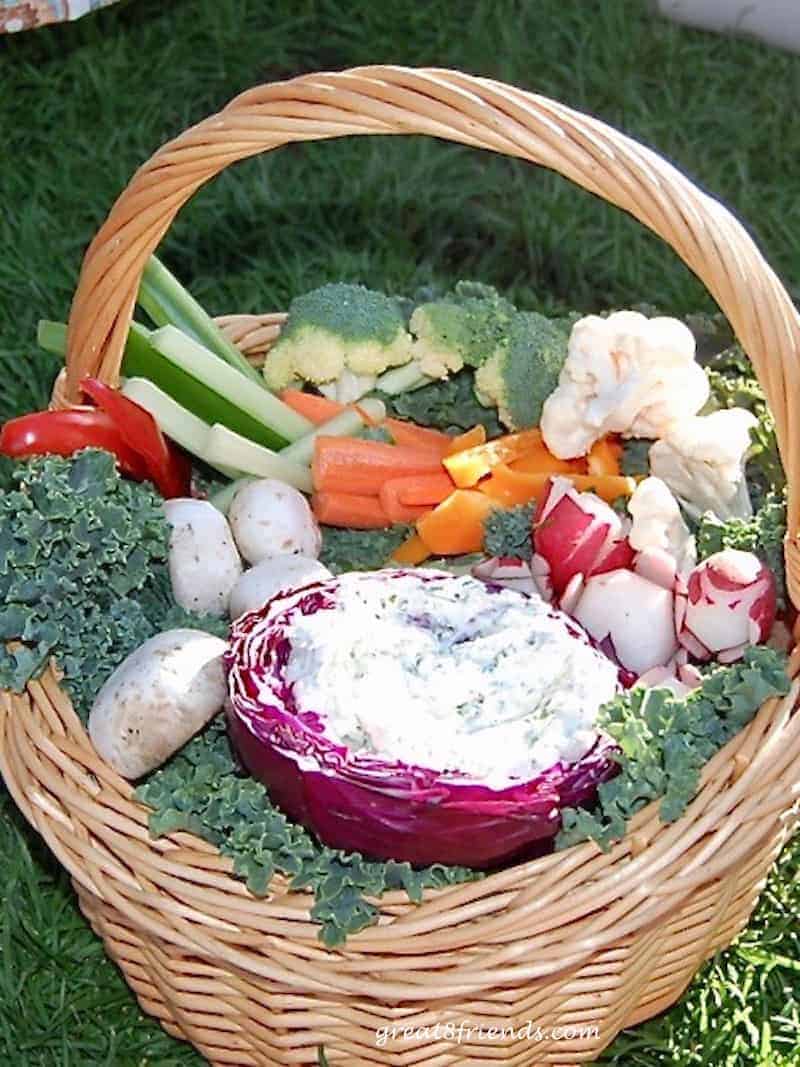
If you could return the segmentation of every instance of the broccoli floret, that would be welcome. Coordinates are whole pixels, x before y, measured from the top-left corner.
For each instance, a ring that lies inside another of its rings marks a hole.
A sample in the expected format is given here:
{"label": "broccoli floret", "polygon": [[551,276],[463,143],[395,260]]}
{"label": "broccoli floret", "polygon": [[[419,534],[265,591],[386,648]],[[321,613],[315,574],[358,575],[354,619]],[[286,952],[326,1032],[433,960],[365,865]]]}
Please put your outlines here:
{"label": "broccoli floret", "polygon": [[515,313],[515,308],[492,288],[479,283],[459,282],[452,293],[441,300],[420,304],[411,316],[410,329],[415,336],[414,357],[423,373],[430,378],[445,378],[467,366],[478,367],[507,344],[509,327]]}
{"label": "broccoli floret", "polygon": [[778,590],[779,605],[781,609],[786,606],[787,596],[783,547],[786,530],[786,491],[768,492],[761,505],[751,518],[735,518],[722,522],[710,512],[706,512],[699,520],[695,532],[698,557],[702,560],[726,548],[730,548],[754,553],[768,566],[775,576]]}
{"label": "broccoli floret", "polygon": [[[411,338],[405,328],[404,315],[397,301],[385,295],[359,285],[331,283],[295,298],[290,305],[286,325],[264,364],[264,374],[270,389],[277,390],[307,382],[319,386],[338,382],[342,377],[348,394],[361,389],[360,396],[373,387],[376,376],[389,368],[403,365],[411,360]],[[345,396],[336,399],[355,399],[352,395]]]}
{"label": "broccoli floret", "polygon": [[559,374],[566,358],[569,333],[561,326],[537,312],[518,312],[511,320],[507,343],[475,371],[475,391],[479,401],[487,406],[496,406],[502,423],[510,429],[516,430],[539,425],[543,403],[557,385]]}
{"label": "broccoli floret", "polygon": [[486,552],[491,556],[531,560],[533,554],[532,533],[533,518],[536,508],[536,504],[526,504],[507,508],[497,508],[491,511],[484,522],[484,541]]}

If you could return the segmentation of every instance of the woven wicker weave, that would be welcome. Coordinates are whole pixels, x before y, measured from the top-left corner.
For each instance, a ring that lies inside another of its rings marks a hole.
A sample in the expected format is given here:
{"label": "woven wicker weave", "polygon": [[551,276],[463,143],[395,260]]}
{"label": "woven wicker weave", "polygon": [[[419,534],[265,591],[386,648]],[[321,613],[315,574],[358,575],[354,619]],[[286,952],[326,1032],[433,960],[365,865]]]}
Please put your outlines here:
{"label": "woven wicker weave", "polygon": [[[331,1064],[571,1064],[593,1060],[621,1029],[664,1010],[678,997],[702,962],[745,926],[771,865],[795,824],[800,793],[800,722],[797,680],[787,698],[766,704],[752,723],[706,766],[699,795],[678,823],[662,825],[653,806],[637,815],[626,838],[606,855],[590,843],[516,867],[474,883],[427,893],[418,907],[398,893],[380,899],[381,923],[351,938],[343,950],[325,951],[308,914],[310,899],[276,876],[269,900],[254,900],[215,849],[186,833],[151,841],[145,808],[133,801],[131,787],[99,761],[52,670],[22,696],[0,696],[0,766],[17,803],[72,876],[82,909],[146,1009],[171,1033],[191,1041],[215,1065],[313,1064],[322,1045]],[[73,398],[81,375],[94,372],[114,384],[143,264],[188,196],[229,163],[288,142],[369,133],[423,133],[539,162],[628,211],[671,244],[724,309],[757,369],[775,415],[791,492],[788,561],[792,600],[800,603],[797,472],[800,425],[789,418],[799,379],[800,321],[785,291],[732,215],[653,153],[589,117],[518,89],[453,72],[376,67],[307,77],[252,90],[158,151],[135,175],[87,252],[70,319],[68,371],[60,402]],[[279,332],[282,316],[230,316],[223,326],[244,351],[264,351]],[[491,1041],[457,1028],[462,1025],[531,1030]],[[402,1029],[449,1024],[455,1027],[404,1038]],[[793,676],[800,671],[800,653],[791,660]],[[397,1028],[379,1045],[382,1027]]]}

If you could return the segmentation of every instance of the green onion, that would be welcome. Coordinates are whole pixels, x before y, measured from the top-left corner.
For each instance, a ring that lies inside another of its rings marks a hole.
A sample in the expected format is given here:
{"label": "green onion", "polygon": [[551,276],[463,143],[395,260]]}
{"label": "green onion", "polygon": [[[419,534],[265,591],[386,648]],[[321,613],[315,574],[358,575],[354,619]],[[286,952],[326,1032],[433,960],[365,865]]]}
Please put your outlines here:
{"label": "green onion", "polygon": [[315,439],[320,435],[343,436],[353,435],[359,432],[368,421],[380,422],[385,418],[386,412],[385,405],[377,398],[365,398],[358,401],[356,405],[350,406],[323,424],[317,426],[309,433],[281,451],[281,457],[306,465],[310,464],[313,456]]}
{"label": "green onion", "polygon": [[233,468],[242,473],[264,478],[274,478],[294,486],[301,491],[309,493],[313,490],[310,468],[284,458],[282,454],[273,452],[233,432],[224,426],[217,424],[212,427],[208,433],[200,455],[210,465],[218,469]]}
{"label": "green onion", "polygon": [[210,316],[161,262],[152,254],[144,270],[137,299],[139,304],[157,326],[173,325],[209,349],[224,361],[239,371],[263,390],[267,390],[263,376],[251,366],[242,354],[227,338]]}

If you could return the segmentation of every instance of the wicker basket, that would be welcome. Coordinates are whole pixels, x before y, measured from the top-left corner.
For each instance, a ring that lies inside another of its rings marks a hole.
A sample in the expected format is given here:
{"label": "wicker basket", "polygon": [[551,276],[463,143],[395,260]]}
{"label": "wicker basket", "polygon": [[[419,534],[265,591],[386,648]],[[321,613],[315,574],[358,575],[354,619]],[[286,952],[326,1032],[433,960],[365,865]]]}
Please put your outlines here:
{"label": "wicker basket", "polygon": [[[418,907],[396,892],[380,899],[380,923],[352,937],[343,950],[325,951],[309,918],[309,898],[276,876],[269,900],[253,899],[215,849],[187,833],[151,841],[144,807],[133,801],[131,788],[98,759],[52,670],[20,697],[5,693],[0,700],[0,759],[3,775],[20,808],[73,877],[81,907],[146,1010],[217,1065],[313,1064],[322,1045],[331,1064],[571,1064],[593,1060],[619,1031],[672,1005],[703,961],[743,930],[774,860],[795,824],[800,786],[800,722],[797,681],[786,699],[765,704],[752,724],[706,765],[699,795],[677,824],[660,824],[654,805],[639,813],[625,839],[606,855],[590,843],[506,870],[478,882],[428,893]],[[800,604],[796,460],[800,453],[800,420],[789,419],[799,385],[800,322],[789,298],[739,223],[658,156],[591,118],[516,88],[448,71],[372,67],[343,73],[314,75],[254,89],[159,150],[134,176],[86,254],[70,320],[68,369],[61,402],[74,398],[80,376],[91,372],[115,384],[143,264],[192,192],[231,162],[290,142],[369,133],[422,133],[504,153],[548,166],[626,210],[672,245],[726,312],[754,364],[771,404],[790,481],[788,568],[792,600]],[[267,348],[280,329],[281,316],[236,316],[223,321],[230,335],[247,352]]]}

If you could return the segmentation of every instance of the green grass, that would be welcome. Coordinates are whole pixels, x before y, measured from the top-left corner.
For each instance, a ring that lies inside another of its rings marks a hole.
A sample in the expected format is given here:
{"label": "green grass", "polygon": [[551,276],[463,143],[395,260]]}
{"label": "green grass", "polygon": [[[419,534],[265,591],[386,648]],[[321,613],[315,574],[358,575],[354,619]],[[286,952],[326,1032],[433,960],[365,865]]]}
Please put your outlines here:
{"label": "green grass", "polygon": [[[464,4],[322,0],[137,0],[80,22],[0,40],[0,419],[45,403],[56,366],[34,348],[35,321],[66,316],[83,249],[131,173],[159,144],[253,84],[307,71],[383,61],[450,66],[515,82],[594,113],[658,149],[730,205],[747,224],[796,296],[800,282],[800,201],[798,195],[800,60],[748,42],[734,42],[653,20],[637,0],[472,1]],[[669,250],[626,217],[547,172],[491,155],[420,138],[366,138],[291,148],[239,165],[202,190],[181,215],[160,251],[212,312],[280,309],[294,293],[335,278],[399,290],[467,275],[495,283],[525,306],[596,308],[645,300],[682,312],[710,306],[702,288]],[[200,1063],[199,1057],[143,1016],[74,905],[68,881],[4,795],[0,804],[2,924],[0,931],[0,1059],[16,1067]],[[618,1039],[603,1061],[626,1067],[674,1064],[777,1067],[800,1063],[800,971],[796,915],[800,907],[798,842],[785,852],[747,934],[701,972],[678,1007]]]}

